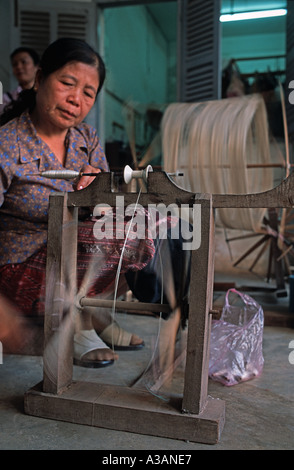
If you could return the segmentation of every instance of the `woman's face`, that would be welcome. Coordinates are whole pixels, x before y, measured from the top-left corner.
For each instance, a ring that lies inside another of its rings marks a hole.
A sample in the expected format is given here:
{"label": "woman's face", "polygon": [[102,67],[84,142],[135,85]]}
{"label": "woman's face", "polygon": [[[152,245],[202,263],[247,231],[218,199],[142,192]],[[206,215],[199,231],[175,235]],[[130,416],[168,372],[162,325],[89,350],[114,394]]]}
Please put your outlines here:
{"label": "woman's face", "polygon": [[19,84],[22,88],[31,88],[34,84],[35,76],[38,66],[35,65],[33,60],[29,53],[25,52],[20,52],[13,56],[11,63],[12,63],[12,69],[13,73],[17,80]]}
{"label": "woman's face", "polygon": [[64,130],[81,123],[94,105],[99,84],[99,80],[97,68],[93,66],[79,62],[71,62],[60,69],[54,72],[44,79],[38,73],[36,79],[36,86],[37,90],[36,99],[36,111],[40,120],[42,120],[42,125],[47,125],[48,129],[55,129]]}

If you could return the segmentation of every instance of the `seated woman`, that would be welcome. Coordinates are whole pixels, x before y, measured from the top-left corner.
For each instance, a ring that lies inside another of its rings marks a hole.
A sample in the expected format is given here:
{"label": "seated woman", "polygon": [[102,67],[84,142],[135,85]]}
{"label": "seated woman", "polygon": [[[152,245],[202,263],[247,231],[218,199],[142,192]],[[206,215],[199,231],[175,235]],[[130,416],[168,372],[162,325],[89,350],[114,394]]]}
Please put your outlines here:
{"label": "seated woman", "polygon": [[[48,206],[50,193],[57,191],[74,191],[73,184],[67,180],[40,177],[41,171],[66,169],[94,173],[109,170],[107,161],[94,128],[83,122],[94,104],[105,80],[105,68],[102,58],[86,43],[77,39],[62,38],[51,44],[43,54],[36,76],[34,87],[21,95],[18,101],[1,116],[3,126],[0,131],[0,296],[13,303],[24,316],[37,316],[45,314],[43,306],[45,278]],[[118,356],[104,344],[123,336],[127,336],[127,342],[120,346],[133,348],[142,347],[142,339],[123,330],[109,318],[95,318],[87,310],[82,313],[82,330],[74,338],[74,357],[77,364],[89,367],[101,367],[112,363]],[[111,289],[116,273],[119,257],[124,241],[120,239],[111,241],[111,251],[105,240],[97,240],[93,235],[93,220],[87,219],[80,225],[78,239],[78,278],[82,281],[93,245],[102,253],[105,266],[112,267],[98,276],[90,291],[96,295]],[[130,243],[123,260],[122,271],[143,269],[154,256],[154,244],[152,239],[133,239]],[[83,189],[93,181],[93,176],[82,176],[76,184],[75,190]]]}

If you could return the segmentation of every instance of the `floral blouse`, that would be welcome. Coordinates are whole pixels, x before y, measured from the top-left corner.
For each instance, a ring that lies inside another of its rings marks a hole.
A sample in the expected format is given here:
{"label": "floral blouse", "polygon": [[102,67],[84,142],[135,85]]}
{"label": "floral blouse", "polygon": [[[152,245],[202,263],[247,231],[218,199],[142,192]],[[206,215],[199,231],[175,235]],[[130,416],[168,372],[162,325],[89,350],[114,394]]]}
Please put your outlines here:
{"label": "floral blouse", "polygon": [[48,146],[38,135],[28,113],[26,112],[0,128],[0,266],[23,262],[41,248],[47,242],[47,225],[49,198],[50,193],[56,191],[73,191],[72,182],[58,179],[49,179],[39,176],[41,171],[67,169],[79,171],[84,164],[89,164],[104,171],[109,171],[108,163],[102,149],[95,129],[87,124],[83,123],[69,130],[67,136],[67,153],[65,167],[60,163]]}

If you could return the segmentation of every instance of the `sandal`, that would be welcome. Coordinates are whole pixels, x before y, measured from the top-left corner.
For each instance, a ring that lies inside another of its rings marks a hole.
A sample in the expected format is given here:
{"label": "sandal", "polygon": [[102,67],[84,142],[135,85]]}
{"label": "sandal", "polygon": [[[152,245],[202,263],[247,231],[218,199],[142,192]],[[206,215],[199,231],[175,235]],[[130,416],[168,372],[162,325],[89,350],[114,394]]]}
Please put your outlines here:
{"label": "sandal", "polygon": [[100,337],[110,349],[125,351],[128,350],[135,350],[142,349],[145,344],[143,340],[142,343],[132,345],[131,342],[132,334],[121,328],[117,322],[114,321],[104,329],[99,335]]}
{"label": "sandal", "polygon": [[82,359],[88,352],[93,351],[99,349],[108,349],[107,345],[101,340],[97,334],[94,329],[91,330],[82,330],[74,335],[74,354],[73,363],[76,365],[89,368],[99,368],[108,366],[114,363],[114,359],[108,360],[98,360]]}

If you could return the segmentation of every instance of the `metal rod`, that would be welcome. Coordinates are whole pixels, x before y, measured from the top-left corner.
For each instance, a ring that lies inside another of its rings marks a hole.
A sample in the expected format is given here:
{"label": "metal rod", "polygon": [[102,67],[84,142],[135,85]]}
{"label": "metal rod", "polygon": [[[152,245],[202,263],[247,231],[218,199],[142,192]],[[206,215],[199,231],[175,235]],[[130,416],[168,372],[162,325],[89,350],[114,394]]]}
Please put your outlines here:
{"label": "metal rod", "polygon": [[86,173],[80,172],[73,170],[47,170],[35,175],[38,176],[45,177],[51,179],[73,179],[84,176],[96,176],[100,173]]}
{"label": "metal rod", "polygon": [[[75,179],[79,177],[86,176],[96,177],[100,173],[86,173],[80,172],[73,170],[49,170],[34,174],[33,176],[38,176],[45,177],[51,179]],[[151,168],[150,164],[146,169],[141,171],[133,170],[128,166],[125,167],[124,172],[122,171],[116,172],[116,174],[124,175],[128,183],[133,177],[138,178],[142,178],[147,181],[147,175]],[[274,163],[268,164],[248,164],[245,166],[249,169],[260,168],[293,168],[294,164]],[[184,173],[178,171],[173,173],[166,173],[170,176],[184,176]],[[230,168],[230,165],[220,165],[220,168]],[[209,168],[209,166],[206,167]]]}
{"label": "metal rod", "polygon": [[[248,169],[263,168],[285,168],[289,167],[293,169],[294,165],[292,162],[288,165],[285,163],[255,163],[257,164],[251,163],[253,164],[246,164],[246,168]],[[219,164],[221,165],[204,165],[203,168],[212,168],[210,167],[217,168],[222,168],[229,169],[232,167],[229,165],[224,164],[226,165]],[[196,164],[194,168],[198,168]]]}
{"label": "metal rod", "polygon": [[[45,177],[51,179],[75,179],[79,177],[86,176],[96,177],[100,173],[86,173],[80,172],[73,170],[47,170],[35,175],[38,176]],[[134,171],[128,166],[125,167],[125,171],[124,175],[125,177],[127,172],[127,183],[133,178],[139,178],[141,177],[146,180],[148,172],[153,170],[150,164],[145,170],[139,171]],[[176,173],[169,173],[170,176],[183,176],[183,173],[174,172]],[[121,170],[120,172],[116,172],[116,174],[124,174]]]}

